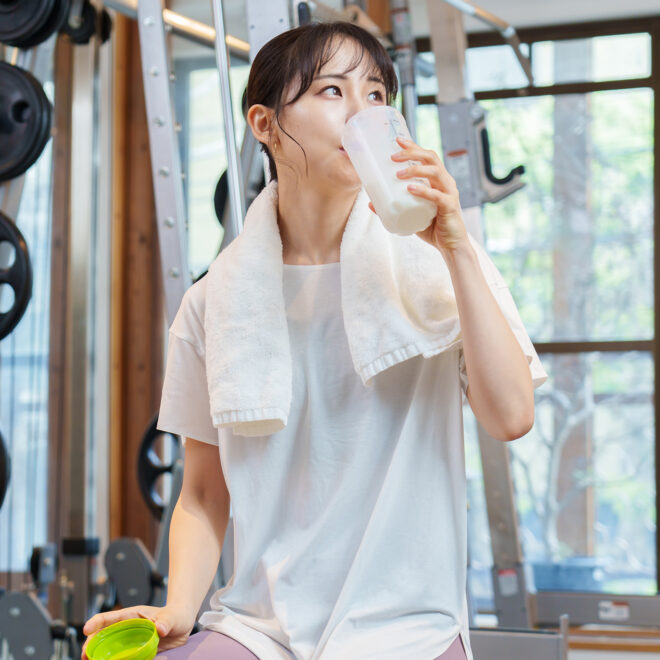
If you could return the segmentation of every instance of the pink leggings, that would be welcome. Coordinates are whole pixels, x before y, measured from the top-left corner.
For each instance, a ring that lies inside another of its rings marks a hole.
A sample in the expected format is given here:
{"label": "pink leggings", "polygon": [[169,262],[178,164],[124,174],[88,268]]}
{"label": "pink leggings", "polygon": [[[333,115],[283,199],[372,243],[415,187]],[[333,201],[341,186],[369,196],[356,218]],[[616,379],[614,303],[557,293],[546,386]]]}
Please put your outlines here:
{"label": "pink leggings", "polygon": [[[203,631],[190,637],[186,644],[173,650],[163,652],[157,655],[155,660],[259,660],[258,657],[241,644],[232,638],[221,633],[210,631]],[[457,637],[451,645],[442,655],[438,656],[435,660],[466,660],[466,655],[460,637]]]}

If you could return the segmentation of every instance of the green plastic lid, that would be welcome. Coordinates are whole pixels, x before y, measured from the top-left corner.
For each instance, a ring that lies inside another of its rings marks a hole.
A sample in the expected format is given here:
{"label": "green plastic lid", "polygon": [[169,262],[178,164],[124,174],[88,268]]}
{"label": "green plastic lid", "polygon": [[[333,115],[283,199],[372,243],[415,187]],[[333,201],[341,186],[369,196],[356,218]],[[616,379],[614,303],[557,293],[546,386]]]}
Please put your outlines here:
{"label": "green plastic lid", "polygon": [[155,624],[151,620],[138,618],[124,620],[106,627],[91,638],[87,646],[86,654],[90,660],[152,660],[157,653],[159,639]]}

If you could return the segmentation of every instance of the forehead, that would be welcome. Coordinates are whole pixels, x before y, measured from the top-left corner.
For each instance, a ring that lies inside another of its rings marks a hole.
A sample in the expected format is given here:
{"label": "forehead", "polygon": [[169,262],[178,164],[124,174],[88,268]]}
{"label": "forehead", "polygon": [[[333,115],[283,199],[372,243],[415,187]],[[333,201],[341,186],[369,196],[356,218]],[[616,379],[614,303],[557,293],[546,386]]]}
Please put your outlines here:
{"label": "forehead", "polygon": [[317,72],[317,76],[332,73],[360,77],[366,76],[370,73],[376,73],[380,79],[381,75],[376,65],[368,51],[352,39],[344,39],[340,40],[335,38],[329,45],[329,50],[333,55],[323,64]]}

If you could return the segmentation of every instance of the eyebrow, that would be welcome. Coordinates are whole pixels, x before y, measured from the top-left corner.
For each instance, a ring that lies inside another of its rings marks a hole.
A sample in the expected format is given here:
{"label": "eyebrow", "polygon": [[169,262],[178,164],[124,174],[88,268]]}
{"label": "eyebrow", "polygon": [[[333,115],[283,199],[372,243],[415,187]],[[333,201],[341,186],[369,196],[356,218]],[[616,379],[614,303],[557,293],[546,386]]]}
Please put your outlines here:
{"label": "eyebrow", "polygon": [[[314,78],[314,80],[328,78],[336,78],[344,80],[348,79],[347,75],[341,74],[327,74],[323,75],[319,75]],[[369,76],[367,81],[379,83],[385,86],[384,81],[380,78]]]}

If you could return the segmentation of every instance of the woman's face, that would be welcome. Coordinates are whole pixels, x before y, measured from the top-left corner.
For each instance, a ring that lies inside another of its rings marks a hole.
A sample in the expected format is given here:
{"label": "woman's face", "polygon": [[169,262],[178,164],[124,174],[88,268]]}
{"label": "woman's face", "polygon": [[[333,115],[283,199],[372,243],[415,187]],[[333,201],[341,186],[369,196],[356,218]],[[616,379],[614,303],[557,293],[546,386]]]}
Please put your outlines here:
{"label": "woman's face", "polygon": [[[347,71],[357,54],[357,45],[351,40],[344,40],[331,59],[317,74],[310,87],[294,104],[285,106],[279,117],[279,124],[304,148],[307,159],[298,145],[273,122],[274,137],[279,144],[275,151],[271,150],[276,162],[279,180],[291,178],[322,189],[337,189],[358,190],[361,184],[353,165],[341,146],[341,133],[346,123],[356,113],[373,105],[386,105],[386,88],[379,74],[373,72],[369,56],[365,53],[359,66],[352,71]],[[285,98],[292,98],[298,88],[294,85]]]}

